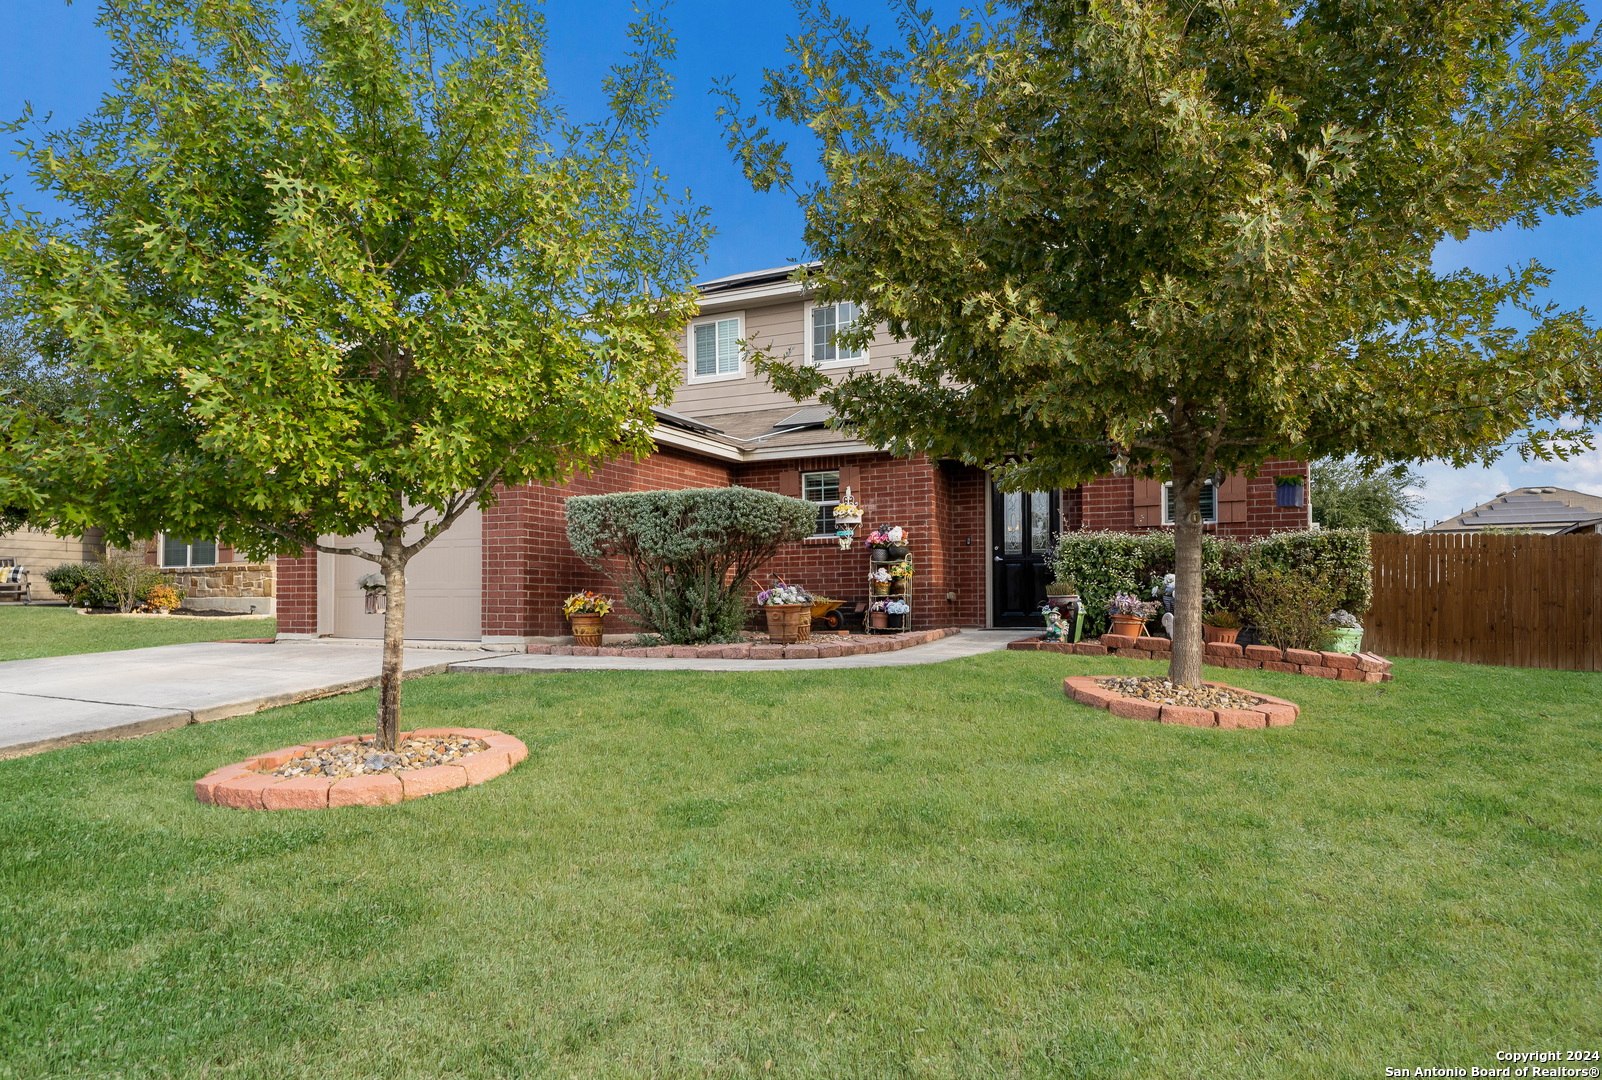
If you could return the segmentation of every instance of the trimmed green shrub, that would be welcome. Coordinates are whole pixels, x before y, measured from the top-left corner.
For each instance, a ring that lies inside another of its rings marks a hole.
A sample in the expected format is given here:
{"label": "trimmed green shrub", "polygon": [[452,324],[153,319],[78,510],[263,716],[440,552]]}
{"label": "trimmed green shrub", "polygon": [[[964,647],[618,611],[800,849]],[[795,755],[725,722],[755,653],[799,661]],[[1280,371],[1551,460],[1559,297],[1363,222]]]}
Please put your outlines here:
{"label": "trimmed green shrub", "polygon": [[53,592],[62,598],[70,599],[79,588],[87,583],[98,573],[98,563],[63,563],[45,571],[43,576]]}
{"label": "trimmed green shrub", "polygon": [[[1110,531],[1065,532],[1060,538],[1052,561],[1056,579],[1077,581],[1085,618],[1085,633],[1092,636],[1108,629],[1106,605],[1117,592],[1133,593],[1142,599],[1151,599],[1151,586],[1175,568],[1175,540],[1172,532],[1127,533]],[[1204,577],[1208,589],[1218,596],[1221,605],[1236,610],[1241,601],[1240,584],[1245,556],[1243,545],[1231,539],[1208,536],[1203,538]]]}
{"label": "trimmed green shrub", "polygon": [[[1248,542],[1214,536],[1203,537],[1203,577],[1213,605],[1241,615],[1247,611],[1247,586],[1255,575],[1276,569],[1306,583],[1321,577],[1336,598],[1330,609],[1340,607],[1357,614],[1367,610],[1372,600],[1371,546],[1368,533],[1360,530],[1326,530],[1275,534]],[[1068,532],[1061,536],[1052,562],[1056,578],[1077,580],[1086,611],[1086,634],[1100,633],[1106,629],[1105,603],[1120,590],[1149,598],[1152,584],[1175,569],[1175,541],[1172,532],[1129,533],[1105,531]]]}
{"label": "trimmed green shrub", "polygon": [[1349,529],[1325,529],[1274,534],[1252,541],[1249,550],[1249,575],[1262,567],[1282,570],[1305,579],[1321,575],[1335,594],[1336,602],[1332,608],[1342,608],[1359,616],[1371,606],[1373,594],[1371,540],[1367,530]]}
{"label": "trimmed green shrub", "polygon": [[781,545],[811,536],[817,522],[818,505],[799,499],[742,487],[575,496],[566,501],[568,537],[575,552],[590,565],[612,576],[641,628],[674,645],[736,640],[747,618],[746,596],[752,573],[775,555]]}

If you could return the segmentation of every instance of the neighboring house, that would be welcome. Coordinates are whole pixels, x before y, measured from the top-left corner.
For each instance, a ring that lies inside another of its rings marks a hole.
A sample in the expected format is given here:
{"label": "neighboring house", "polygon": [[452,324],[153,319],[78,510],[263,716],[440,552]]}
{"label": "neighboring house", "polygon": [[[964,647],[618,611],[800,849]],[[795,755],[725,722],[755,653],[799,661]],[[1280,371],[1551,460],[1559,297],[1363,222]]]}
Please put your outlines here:
{"label": "neighboring house", "polygon": [[1602,497],[1573,490],[1547,486],[1520,488],[1500,495],[1491,501],[1431,526],[1424,532],[1481,532],[1489,530],[1526,532],[1552,535],[1602,532]]}
{"label": "neighboring house", "polygon": [[53,596],[43,578],[44,572],[60,564],[99,560],[105,556],[105,545],[99,529],[92,529],[81,536],[63,537],[29,528],[25,528],[14,532],[0,534],[0,557],[15,558],[16,564],[26,567],[30,574],[35,601]]}
{"label": "neighboring house", "polygon": [[[872,526],[897,524],[910,530],[915,573],[913,627],[1035,626],[1049,573],[1044,561],[1054,534],[1071,529],[1156,529],[1172,525],[1166,484],[1112,476],[1065,491],[1008,494],[995,491],[984,471],[957,462],[895,457],[826,426],[829,411],[815,401],[798,402],[777,392],[753,372],[739,343],[744,340],[781,354],[808,358],[828,372],[890,370],[909,345],[882,336],[863,352],[846,351],[833,340],[834,332],[857,317],[852,305],[816,305],[783,267],[703,283],[701,314],[685,329],[685,376],[670,409],[657,410],[656,453],[642,461],[613,461],[562,487],[527,485],[501,491],[496,507],[468,514],[408,566],[407,636],[501,644],[562,639],[568,631],[559,602],[574,590],[612,586],[575,556],[567,543],[563,500],[570,495],[737,484],[806,498],[825,504],[814,537],[787,547],[767,569],[816,593],[854,603],[867,598],[868,557],[861,540]],[[372,568],[360,559],[307,552],[302,558],[278,560],[279,632],[290,635],[381,636],[382,616],[367,614],[355,579]],[[1274,477],[1309,473],[1303,462],[1273,461],[1254,479],[1230,477],[1204,495],[1203,509],[1211,532],[1242,537],[1310,527],[1309,507],[1277,507]],[[849,488],[864,509],[866,519],[849,551],[838,548],[828,507]],[[613,617],[608,629],[622,632],[625,620]]]}
{"label": "neighboring house", "polygon": [[229,611],[244,614],[270,615],[275,613],[275,561],[251,562],[238,559],[232,547],[209,540],[192,540],[159,534],[156,538],[145,543],[143,553],[145,564],[160,568],[165,578],[184,593],[184,608],[192,610]]}

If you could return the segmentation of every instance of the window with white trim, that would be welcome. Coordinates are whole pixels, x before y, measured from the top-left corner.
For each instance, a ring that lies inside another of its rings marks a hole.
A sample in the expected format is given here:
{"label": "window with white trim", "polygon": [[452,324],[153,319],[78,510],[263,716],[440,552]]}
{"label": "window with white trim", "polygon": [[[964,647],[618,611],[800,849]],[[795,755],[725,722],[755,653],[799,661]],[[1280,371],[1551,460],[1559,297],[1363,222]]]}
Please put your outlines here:
{"label": "window with white trim", "polygon": [[834,515],[834,505],[840,501],[839,470],[802,472],[802,497],[808,501],[820,504],[817,522],[814,535],[834,537],[836,530]]}
{"label": "window with white trim", "polygon": [[161,537],[161,566],[170,567],[211,566],[217,564],[217,545],[215,541],[187,540],[168,536],[164,534]]}
{"label": "window with white trim", "polygon": [[742,358],[739,342],[742,336],[741,317],[737,314],[693,322],[690,329],[691,379],[698,380],[738,377],[743,373]]}
{"label": "window with white trim", "polygon": [[810,359],[815,366],[866,360],[866,350],[836,343],[837,334],[853,327],[860,315],[860,307],[853,302],[844,301],[829,305],[811,304],[809,323]]}
{"label": "window with white trim", "polygon": [[[1215,524],[1217,520],[1217,508],[1216,491],[1210,479],[1203,482],[1203,486],[1199,494],[1199,506],[1203,524]],[[1172,482],[1165,482],[1164,487],[1163,514],[1163,525],[1172,525],[1176,524],[1175,511],[1175,498]]]}

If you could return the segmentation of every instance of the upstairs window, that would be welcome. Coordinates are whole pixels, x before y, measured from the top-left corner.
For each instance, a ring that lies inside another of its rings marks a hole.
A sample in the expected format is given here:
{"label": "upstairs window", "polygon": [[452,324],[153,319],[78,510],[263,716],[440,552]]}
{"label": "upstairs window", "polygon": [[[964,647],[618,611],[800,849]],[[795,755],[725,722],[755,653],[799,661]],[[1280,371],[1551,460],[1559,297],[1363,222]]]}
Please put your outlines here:
{"label": "upstairs window", "polygon": [[814,535],[835,536],[836,528],[833,512],[834,505],[840,501],[839,470],[830,471],[806,472],[802,474],[802,497],[808,501],[820,504],[817,522]]}
{"label": "upstairs window", "polygon": [[692,323],[691,329],[692,379],[705,379],[737,377],[742,374],[742,359],[738,343],[742,335],[740,317],[736,315]]}
{"label": "upstairs window", "polygon": [[[1217,524],[1217,507],[1216,492],[1211,480],[1206,480],[1199,494],[1199,506],[1203,524]],[[1164,496],[1163,525],[1172,525],[1176,524],[1176,502],[1172,482],[1164,483]]]}
{"label": "upstairs window", "polygon": [[832,305],[812,305],[810,317],[810,350],[812,363],[818,366],[866,359],[866,350],[850,348],[836,343],[837,335],[853,326],[859,317],[860,309],[856,303],[843,301]]}
{"label": "upstairs window", "polygon": [[161,565],[165,567],[209,566],[217,564],[217,545],[215,541],[186,540],[163,535],[161,545]]}

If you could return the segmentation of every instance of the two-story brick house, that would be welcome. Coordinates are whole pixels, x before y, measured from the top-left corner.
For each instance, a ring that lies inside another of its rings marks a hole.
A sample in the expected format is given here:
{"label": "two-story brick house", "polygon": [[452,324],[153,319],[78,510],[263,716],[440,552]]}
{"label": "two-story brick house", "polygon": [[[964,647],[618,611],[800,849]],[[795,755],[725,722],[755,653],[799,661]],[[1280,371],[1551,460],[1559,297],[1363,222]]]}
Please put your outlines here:
{"label": "two-story brick house", "polygon": [[[561,487],[529,485],[503,490],[495,508],[469,515],[414,560],[408,573],[408,636],[502,644],[559,639],[568,631],[558,605],[572,591],[611,585],[576,558],[566,541],[563,499],[575,494],[736,484],[800,496],[831,506],[849,487],[866,514],[857,545],[841,551],[827,509],[820,514],[818,534],[781,552],[769,570],[820,594],[855,602],[867,598],[868,554],[859,541],[868,526],[899,524],[910,531],[915,567],[913,627],[1038,625],[1038,609],[1047,577],[1043,559],[1053,534],[1070,529],[1156,529],[1171,524],[1171,502],[1162,483],[1110,477],[1066,491],[1000,493],[982,470],[955,462],[893,456],[825,426],[827,408],[780,395],[752,371],[740,342],[808,359],[828,373],[891,369],[909,346],[883,335],[855,354],[835,344],[834,331],[857,317],[852,305],[817,305],[784,267],[705,282],[701,314],[685,329],[683,381],[670,409],[658,411],[655,454],[642,461],[616,461]],[[379,637],[382,617],[365,613],[356,579],[372,567],[350,557],[310,554],[278,563],[278,613],[283,634]],[[1204,495],[1203,510],[1212,531],[1245,536],[1308,527],[1308,508],[1277,506],[1273,476],[1308,475],[1305,463],[1270,461],[1259,478],[1232,477]],[[620,618],[608,630],[627,630]]]}

